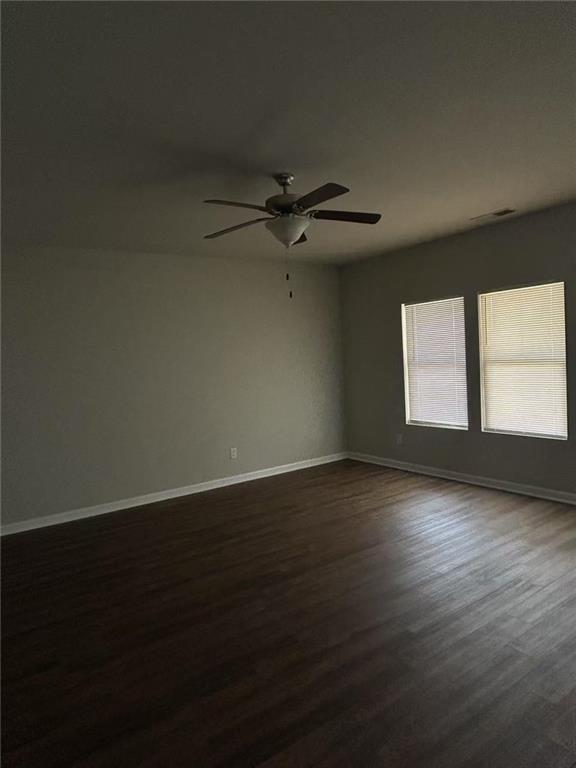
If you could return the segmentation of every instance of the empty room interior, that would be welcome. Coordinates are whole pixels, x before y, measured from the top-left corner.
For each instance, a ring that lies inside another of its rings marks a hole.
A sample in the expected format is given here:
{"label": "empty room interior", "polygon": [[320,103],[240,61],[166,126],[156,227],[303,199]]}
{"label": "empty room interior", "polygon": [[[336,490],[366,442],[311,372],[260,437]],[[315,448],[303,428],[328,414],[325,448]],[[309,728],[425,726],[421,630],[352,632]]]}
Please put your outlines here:
{"label": "empty room interior", "polygon": [[569,2],[6,2],[2,3],[2,757],[4,768],[576,768],[576,4]]}

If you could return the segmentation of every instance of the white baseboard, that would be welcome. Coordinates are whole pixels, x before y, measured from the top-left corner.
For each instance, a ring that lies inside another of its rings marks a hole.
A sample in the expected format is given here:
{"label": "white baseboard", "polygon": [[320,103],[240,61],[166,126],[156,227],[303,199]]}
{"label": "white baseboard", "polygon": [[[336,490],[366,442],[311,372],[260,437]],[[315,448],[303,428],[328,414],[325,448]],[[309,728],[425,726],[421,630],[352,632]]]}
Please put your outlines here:
{"label": "white baseboard", "polygon": [[560,491],[478,476],[354,452],[344,452],[216,479],[179,488],[162,491],[102,504],[7,524],[2,526],[1,535],[3,536],[83,519],[179,497],[195,494],[231,485],[339,461],[347,458],[357,461],[424,475],[510,492],[576,505],[576,493]]}
{"label": "white baseboard", "polygon": [[576,493],[562,491],[478,476],[427,466],[421,465],[359,453],[349,452],[346,457],[356,461],[373,464],[419,474],[451,480],[534,497],[576,505]]}
{"label": "white baseboard", "polygon": [[43,517],[29,519],[21,522],[8,523],[2,526],[1,535],[3,536],[74,521],[170,499],[199,493],[231,485],[317,466],[342,460],[348,457],[346,453],[338,453],[315,458],[212,480],[178,488],[143,495],[135,497],[69,511]]}

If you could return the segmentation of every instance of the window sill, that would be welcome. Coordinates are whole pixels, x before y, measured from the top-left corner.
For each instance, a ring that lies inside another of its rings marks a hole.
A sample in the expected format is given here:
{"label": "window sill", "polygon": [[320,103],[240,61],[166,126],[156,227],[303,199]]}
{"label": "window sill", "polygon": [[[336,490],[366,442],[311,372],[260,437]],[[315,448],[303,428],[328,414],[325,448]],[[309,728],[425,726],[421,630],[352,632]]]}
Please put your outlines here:
{"label": "window sill", "polygon": [[420,421],[408,421],[405,423],[409,426],[429,427],[461,431],[468,431],[469,427],[467,426],[450,424],[436,423]]}
{"label": "window sill", "polygon": [[551,440],[568,441],[568,435],[565,436],[561,435],[550,435],[535,433],[531,433],[511,431],[503,430],[489,429],[482,427],[482,433],[504,435],[524,437],[537,438]]}

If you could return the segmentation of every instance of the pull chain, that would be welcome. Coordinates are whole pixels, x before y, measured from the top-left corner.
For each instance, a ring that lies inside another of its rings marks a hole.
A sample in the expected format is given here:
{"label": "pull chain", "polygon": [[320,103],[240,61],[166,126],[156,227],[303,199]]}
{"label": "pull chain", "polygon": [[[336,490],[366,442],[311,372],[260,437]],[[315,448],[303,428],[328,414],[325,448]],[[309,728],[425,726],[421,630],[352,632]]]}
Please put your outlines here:
{"label": "pull chain", "polygon": [[[287,248],[286,263],[286,281],[289,282],[290,280],[289,262],[288,257],[288,250]],[[288,286],[289,290],[289,298],[292,299],[293,297],[293,292],[290,288],[290,286]]]}

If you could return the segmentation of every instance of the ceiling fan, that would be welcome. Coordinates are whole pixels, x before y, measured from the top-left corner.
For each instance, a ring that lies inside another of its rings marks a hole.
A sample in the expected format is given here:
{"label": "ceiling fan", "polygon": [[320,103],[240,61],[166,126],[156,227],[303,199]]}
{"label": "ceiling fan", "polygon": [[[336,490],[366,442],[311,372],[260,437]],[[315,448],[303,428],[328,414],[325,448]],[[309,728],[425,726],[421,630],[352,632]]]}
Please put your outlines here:
{"label": "ceiling fan", "polygon": [[316,206],[350,191],[347,187],[334,183],[327,183],[305,195],[292,194],[287,191],[294,180],[293,173],[280,173],[273,176],[283,191],[267,199],[263,206],[230,201],[213,199],[203,201],[207,203],[257,210],[269,215],[255,219],[206,235],[204,239],[212,239],[261,222],[266,222],[266,227],[287,248],[295,244],[307,242],[305,231],[313,219],[342,221],[365,224],[376,224],[382,216],[376,213],[370,213],[330,210],[317,210]]}

